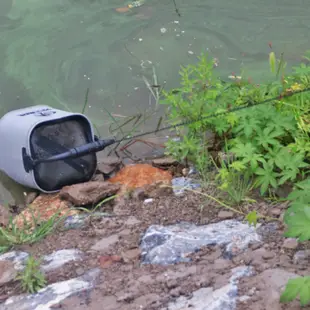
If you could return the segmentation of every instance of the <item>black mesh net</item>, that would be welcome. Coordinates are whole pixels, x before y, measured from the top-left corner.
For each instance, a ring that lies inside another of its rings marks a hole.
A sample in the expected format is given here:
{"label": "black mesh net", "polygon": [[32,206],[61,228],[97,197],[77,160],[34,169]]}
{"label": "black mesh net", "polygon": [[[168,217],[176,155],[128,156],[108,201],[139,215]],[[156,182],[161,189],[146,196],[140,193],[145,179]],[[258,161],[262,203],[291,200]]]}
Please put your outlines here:
{"label": "black mesh net", "polygon": [[[30,139],[30,145],[31,155],[33,159],[40,159],[63,153],[72,148],[86,144],[92,141],[91,131],[88,122],[82,117],[76,116],[51,122],[46,122],[39,125],[33,130]],[[61,189],[63,186],[88,181],[95,172],[97,163],[96,158],[96,154],[89,154],[82,157],[38,164],[34,169],[34,176],[38,185],[45,191],[53,191]]]}

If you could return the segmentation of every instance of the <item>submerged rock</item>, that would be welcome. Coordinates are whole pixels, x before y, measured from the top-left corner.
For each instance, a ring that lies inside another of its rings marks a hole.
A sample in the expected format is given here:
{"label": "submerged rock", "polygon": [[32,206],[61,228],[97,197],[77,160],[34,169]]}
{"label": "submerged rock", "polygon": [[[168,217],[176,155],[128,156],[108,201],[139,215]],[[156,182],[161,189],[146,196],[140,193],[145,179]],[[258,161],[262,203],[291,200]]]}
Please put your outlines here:
{"label": "submerged rock", "polygon": [[79,293],[83,291],[92,289],[94,285],[96,279],[100,273],[100,269],[96,268],[89,271],[83,275],[83,276],[65,281],[55,283],[47,286],[47,287],[40,290],[35,294],[23,295],[10,297],[0,308],[2,310],[46,310],[50,309],[66,298]]}
{"label": "submerged rock", "polygon": [[217,223],[206,225],[198,226],[188,223],[183,223],[167,226],[153,225],[148,228],[141,242],[142,259],[143,263],[160,264],[166,265],[189,261],[188,254],[194,252],[207,245],[216,245],[225,246],[224,255],[230,257],[246,249],[249,243],[261,241],[261,237],[257,234],[256,229],[248,225],[235,220],[226,220]]}
{"label": "submerged rock", "polygon": [[181,310],[189,308],[197,310],[231,310],[235,309],[237,300],[238,290],[238,281],[241,277],[250,276],[252,273],[251,267],[240,266],[232,270],[232,275],[228,284],[219,289],[215,290],[211,287],[202,288],[192,293],[192,297],[189,298],[182,296],[177,299],[173,302],[168,304],[168,310]]}

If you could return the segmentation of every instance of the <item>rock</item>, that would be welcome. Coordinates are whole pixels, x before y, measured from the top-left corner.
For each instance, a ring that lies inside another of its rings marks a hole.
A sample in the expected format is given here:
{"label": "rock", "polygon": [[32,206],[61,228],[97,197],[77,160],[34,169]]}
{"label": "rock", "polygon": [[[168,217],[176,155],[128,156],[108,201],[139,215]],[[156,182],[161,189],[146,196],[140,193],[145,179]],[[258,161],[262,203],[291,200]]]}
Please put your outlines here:
{"label": "rock", "polygon": [[274,216],[280,216],[281,215],[283,211],[279,208],[272,208],[270,212],[271,215]]}
{"label": "rock", "polygon": [[152,198],[162,197],[170,195],[174,192],[173,191],[172,187],[168,184],[164,182],[160,181],[159,181],[152,184],[144,186],[144,191],[147,197]]}
{"label": "rock", "polygon": [[298,247],[298,243],[297,239],[293,238],[287,238],[283,243],[283,248],[290,249],[296,249]]}
{"label": "rock", "polygon": [[36,198],[38,197],[39,193],[37,192],[30,192],[26,195],[25,200],[25,205],[27,206],[33,203]]}
{"label": "rock", "polygon": [[77,214],[67,217],[64,223],[64,228],[67,229],[77,229],[83,227],[85,224],[85,220],[87,217],[87,215],[83,214]]}
{"label": "rock", "polygon": [[107,176],[109,176],[113,173],[119,171],[120,167],[122,166],[122,162],[120,158],[116,157],[108,156],[110,157],[101,158],[97,166],[97,170],[101,173]]}
{"label": "rock", "polygon": [[70,296],[78,294],[79,292],[88,291],[94,287],[95,280],[96,280],[100,273],[100,269],[96,268],[89,271],[82,276],[65,281],[54,283],[38,291],[36,294],[15,296],[8,298],[3,305],[5,310],[13,310],[20,309],[24,310],[43,309],[51,309],[54,305],[58,305],[62,301]]}
{"label": "rock", "polygon": [[211,287],[207,287],[201,288],[193,292],[193,294],[189,297],[182,296],[178,298],[174,301],[169,303],[167,309],[170,310],[183,310],[187,309],[204,310],[228,310],[235,309],[236,302],[238,294],[238,280],[242,277],[249,276],[253,273],[250,267],[240,266],[232,270],[232,275],[230,279],[228,284],[220,288],[215,290]]}
{"label": "rock", "polygon": [[62,249],[64,250],[60,250],[56,251],[49,255],[44,256],[43,259],[43,264],[41,267],[42,270],[46,272],[57,269],[58,268],[62,266],[68,262],[73,261],[81,260],[83,256],[83,254],[80,250],[76,249]]}
{"label": "rock", "polygon": [[227,211],[223,210],[219,212],[217,217],[220,219],[231,219],[234,215],[235,214],[231,211]]}
{"label": "rock", "polygon": [[247,224],[233,220],[226,220],[221,222],[205,225],[196,226],[190,223],[181,223],[167,226],[153,225],[149,227],[142,238],[140,246],[142,252],[141,254],[143,263],[160,264],[166,265],[189,261],[188,254],[198,250],[203,246],[212,245],[225,246],[225,255],[229,257],[233,256],[236,249],[242,251],[247,248],[249,243],[255,241],[260,241],[260,236],[257,234],[255,229]]}
{"label": "rock", "polygon": [[[81,260],[83,256],[82,252],[76,249],[62,249],[64,250],[59,250],[52,253],[48,255],[42,257],[42,261],[41,270],[47,272],[56,269],[71,261]],[[4,262],[8,262],[13,264],[14,268],[19,271],[24,270],[26,262],[29,257],[29,253],[17,251],[12,251],[4,254],[0,255],[0,263]]]}
{"label": "rock", "polygon": [[105,198],[109,197],[117,193],[120,188],[119,184],[112,184],[109,182],[103,182],[89,181],[91,182],[81,183],[69,186],[65,186],[60,192],[60,197],[69,201],[73,203],[74,205],[79,206],[94,204],[98,203]]}
{"label": "rock", "polygon": [[59,193],[55,194],[42,194],[37,197],[30,206],[25,209],[18,215],[14,218],[14,222],[18,227],[23,228],[24,226],[24,218],[28,224],[34,226],[35,224],[33,217],[37,220],[40,219],[40,221],[46,221],[57,214],[61,217],[62,216],[68,216],[73,215],[78,213],[78,211],[71,208],[71,203],[64,201],[60,198]]}
{"label": "rock", "polygon": [[115,234],[108,237],[103,238],[94,244],[91,248],[91,250],[98,251],[102,251],[102,252],[108,249],[111,245],[115,244],[118,240],[118,235]]}
{"label": "rock", "polygon": [[275,257],[275,253],[269,251],[265,251],[267,252],[263,253],[262,258],[266,260],[267,260],[271,259]]}
{"label": "rock", "polygon": [[107,156],[109,157],[100,158],[100,159],[97,165],[97,171],[98,171],[104,175],[106,176],[110,176],[114,173],[118,171],[122,165],[122,162],[120,158],[111,156]]}
{"label": "rock", "polygon": [[29,257],[29,254],[25,252],[17,251],[11,251],[0,255],[0,263],[1,261],[5,261],[12,262],[14,265],[15,270],[16,270],[20,271],[24,269],[25,265],[26,262]]}
{"label": "rock", "polygon": [[121,254],[123,259],[125,263],[131,262],[136,260],[140,257],[141,251],[139,248],[135,248],[135,249],[128,250],[124,252]]}
{"label": "rock", "polygon": [[84,273],[85,272],[83,268],[82,267],[78,267],[76,270],[76,275],[78,276],[82,276]]}
{"label": "rock", "polygon": [[9,261],[4,260],[0,261],[0,286],[8,283],[12,281],[16,278],[17,274],[17,272],[15,268],[14,267],[14,263],[10,261]]}
{"label": "rock", "polygon": [[152,165],[156,167],[161,167],[163,168],[173,166],[178,164],[178,162],[172,157],[161,157],[163,158],[159,158],[152,160]]}
{"label": "rock", "polygon": [[149,198],[144,200],[144,204],[149,204],[153,202],[155,200],[153,198]]}
{"label": "rock", "polygon": [[193,190],[197,189],[197,188],[201,187],[201,185],[197,183],[196,183],[190,178],[182,177],[172,179],[172,181],[173,191],[175,195],[183,195],[186,189]]}
{"label": "rock", "polygon": [[100,182],[104,182],[104,178],[103,174],[95,174],[92,179],[92,181]]}
{"label": "rock", "polygon": [[166,171],[160,169],[147,164],[137,164],[131,165],[126,166],[122,169],[113,177],[108,182],[114,183],[118,183],[122,184],[123,191],[130,190],[138,188],[143,188],[148,185],[155,184],[153,183],[161,182],[164,184],[171,185],[172,176],[170,172]]}
{"label": "rock", "polygon": [[0,205],[0,227],[3,226],[7,226],[9,224],[10,214],[9,209],[6,207],[2,205]]}
{"label": "rock", "polygon": [[294,264],[303,265],[309,264],[310,260],[310,250],[300,250],[302,251],[297,251],[294,255],[293,260]]}

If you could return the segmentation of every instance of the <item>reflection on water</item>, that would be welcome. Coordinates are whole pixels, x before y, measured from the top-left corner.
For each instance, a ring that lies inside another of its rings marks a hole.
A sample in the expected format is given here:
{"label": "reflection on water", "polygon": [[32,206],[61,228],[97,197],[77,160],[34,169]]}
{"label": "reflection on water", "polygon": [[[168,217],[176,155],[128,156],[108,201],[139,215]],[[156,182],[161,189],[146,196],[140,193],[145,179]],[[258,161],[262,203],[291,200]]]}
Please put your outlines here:
{"label": "reflection on water", "polygon": [[[220,64],[218,69],[225,79],[232,71],[240,74],[241,66],[256,80],[264,78],[263,71],[268,72],[267,56],[269,51],[268,42],[272,42],[276,51],[280,52],[284,51],[288,60],[292,64],[298,62],[301,54],[309,48],[308,36],[310,7],[307,0],[288,1],[264,0],[260,1],[250,0],[229,1],[225,0],[175,0],[182,15],[178,16],[174,10],[173,1],[146,0],[144,5],[126,13],[116,12],[116,8],[123,7],[129,3],[119,0],[0,0],[0,59],[1,63],[0,82],[1,114],[19,107],[37,104],[44,104],[80,112],[82,108],[86,89],[90,87],[90,93],[87,114],[100,128],[103,135],[107,134],[106,123],[110,120],[106,110],[119,115],[129,115],[149,107],[149,95],[142,78],[142,74],[152,81],[152,69],[154,65],[160,83],[167,82],[166,88],[177,86],[179,65],[194,62],[200,53],[207,51],[214,57],[218,58]],[[153,122],[148,123],[149,128],[156,125],[155,117]]]}

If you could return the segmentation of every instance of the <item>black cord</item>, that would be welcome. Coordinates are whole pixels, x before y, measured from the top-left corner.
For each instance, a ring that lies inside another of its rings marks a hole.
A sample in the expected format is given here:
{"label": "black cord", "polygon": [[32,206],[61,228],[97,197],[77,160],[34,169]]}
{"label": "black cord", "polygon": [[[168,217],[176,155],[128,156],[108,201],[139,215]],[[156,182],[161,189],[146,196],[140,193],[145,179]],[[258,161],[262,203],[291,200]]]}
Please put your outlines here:
{"label": "black cord", "polygon": [[177,6],[176,1],[177,0],[173,0],[175,11],[178,16],[181,17],[181,14]]}

